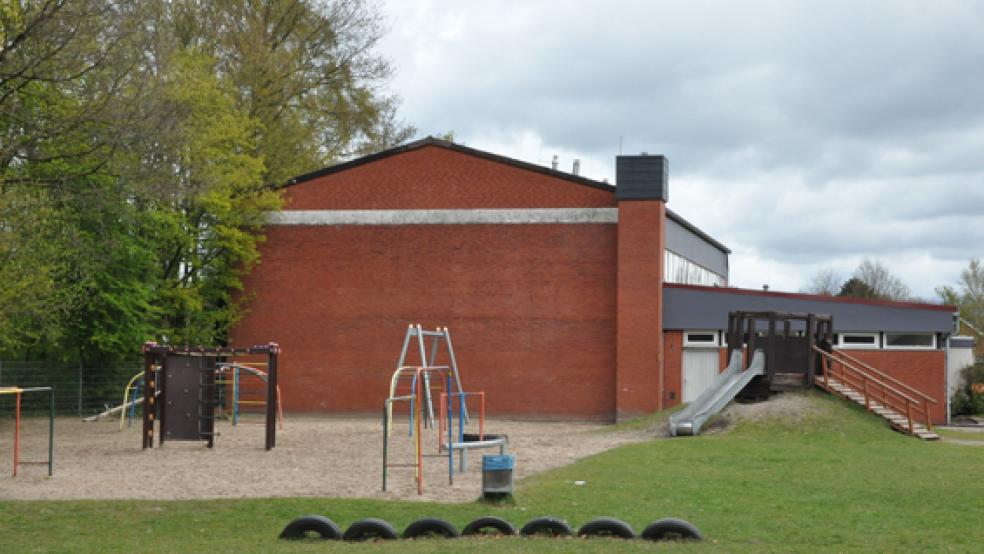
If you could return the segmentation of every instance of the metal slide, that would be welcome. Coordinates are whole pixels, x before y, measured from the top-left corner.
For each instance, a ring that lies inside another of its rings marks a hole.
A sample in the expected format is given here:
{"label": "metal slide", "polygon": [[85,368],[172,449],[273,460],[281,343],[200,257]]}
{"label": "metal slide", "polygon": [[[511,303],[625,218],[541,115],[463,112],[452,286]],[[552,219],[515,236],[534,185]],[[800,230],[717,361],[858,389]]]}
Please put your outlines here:
{"label": "metal slide", "polygon": [[729,365],[697,399],[689,404],[686,408],[670,417],[670,432],[674,436],[699,434],[702,426],[708,419],[722,409],[755,377],[763,374],[765,366],[764,354],[762,350],[755,350],[749,369],[742,371],[742,350],[736,350],[732,352]]}

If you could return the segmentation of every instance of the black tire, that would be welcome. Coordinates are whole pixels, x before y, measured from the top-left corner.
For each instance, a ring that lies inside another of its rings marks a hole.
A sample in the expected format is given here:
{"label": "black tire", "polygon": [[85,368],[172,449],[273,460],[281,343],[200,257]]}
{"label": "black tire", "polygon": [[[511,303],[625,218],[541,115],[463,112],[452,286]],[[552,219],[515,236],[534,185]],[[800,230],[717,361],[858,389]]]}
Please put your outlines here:
{"label": "black tire", "polygon": [[573,536],[573,531],[565,521],[551,517],[540,517],[529,521],[520,529],[520,535],[527,536],[545,535],[558,537],[565,536]]}
{"label": "black tire", "polygon": [[309,515],[296,518],[289,523],[283,530],[279,536],[280,539],[296,540],[307,538],[313,538],[310,534],[317,534],[319,539],[326,540],[337,540],[342,537],[342,533],[338,525],[331,520],[325,517],[317,515]]}
{"label": "black tire", "polygon": [[501,518],[493,516],[485,516],[476,519],[465,526],[462,532],[462,536],[483,535],[492,535],[484,530],[491,529],[502,535],[516,535],[517,531],[515,527],[507,521]]}
{"label": "black tire", "polygon": [[684,520],[673,518],[665,518],[652,523],[641,533],[640,537],[647,540],[657,541],[676,540],[703,540],[703,534],[692,524]]}
{"label": "black tire", "polygon": [[461,536],[460,531],[452,524],[444,520],[437,518],[421,518],[410,524],[403,532],[402,537],[406,539],[425,538],[439,537],[442,538],[456,538]]}
{"label": "black tire", "polygon": [[386,521],[375,518],[368,518],[357,521],[349,526],[341,538],[346,541],[357,542],[371,540],[394,540],[398,538],[398,534],[394,527]]}
{"label": "black tire", "polygon": [[631,539],[635,538],[635,532],[629,525],[619,519],[607,517],[600,517],[592,520],[581,527],[578,532],[578,537],[608,537],[626,539]]}

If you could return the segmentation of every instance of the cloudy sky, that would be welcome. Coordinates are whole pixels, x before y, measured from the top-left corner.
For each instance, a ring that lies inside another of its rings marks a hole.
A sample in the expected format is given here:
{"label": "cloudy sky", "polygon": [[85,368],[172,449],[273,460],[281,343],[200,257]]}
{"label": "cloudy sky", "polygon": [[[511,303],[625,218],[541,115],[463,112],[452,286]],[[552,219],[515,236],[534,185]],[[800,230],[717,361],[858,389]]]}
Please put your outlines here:
{"label": "cloudy sky", "polygon": [[935,300],[934,286],[955,282],[971,257],[984,257],[984,2],[844,1],[520,1],[387,0],[381,5],[390,29],[380,48],[397,68],[391,89],[403,98],[402,115],[424,135],[453,131],[457,142],[547,166],[555,153],[566,170],[578,158],[583,176],[614,181],[615,154],[662,153],[670,160],[670,208],[733,249],[731,284],[754,289],[768,283],[773,290],[799,290],[819,269],[832,268],[846,278],[864,257],[879,260],[923,298]]}

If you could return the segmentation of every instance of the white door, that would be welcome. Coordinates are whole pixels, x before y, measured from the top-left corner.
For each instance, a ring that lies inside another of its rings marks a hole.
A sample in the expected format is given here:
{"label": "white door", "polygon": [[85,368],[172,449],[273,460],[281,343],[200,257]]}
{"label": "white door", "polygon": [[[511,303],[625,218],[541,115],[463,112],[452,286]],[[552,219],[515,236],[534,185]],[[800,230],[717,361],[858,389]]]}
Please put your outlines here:
{"label": "white door", "polygon": [[719,372],[719,350],[715,348],[684,348],[683,353],[683,371],[682,402],[691,402],[707,389]]}

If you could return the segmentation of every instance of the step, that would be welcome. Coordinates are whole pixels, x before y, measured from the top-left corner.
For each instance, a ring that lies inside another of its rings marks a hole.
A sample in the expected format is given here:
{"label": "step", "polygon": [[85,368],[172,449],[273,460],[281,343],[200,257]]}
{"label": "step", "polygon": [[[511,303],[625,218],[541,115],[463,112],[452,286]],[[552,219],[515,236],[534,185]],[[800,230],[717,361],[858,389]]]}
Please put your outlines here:
{"label": "step", "polygon": [[[941,436],[929,430],[924,424],[913,421],[910,432],[908,417],[876,401],[871,400],[866,404],[870,411],[889,422],[892,426],[923,440],[939,440]],[[827,384],[823,382],[822,378],[817,378],[816,383],[820,386],[862,406],[866,405],[864,395],[855,389],[834,379],[828,379]]]}

